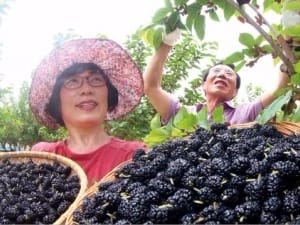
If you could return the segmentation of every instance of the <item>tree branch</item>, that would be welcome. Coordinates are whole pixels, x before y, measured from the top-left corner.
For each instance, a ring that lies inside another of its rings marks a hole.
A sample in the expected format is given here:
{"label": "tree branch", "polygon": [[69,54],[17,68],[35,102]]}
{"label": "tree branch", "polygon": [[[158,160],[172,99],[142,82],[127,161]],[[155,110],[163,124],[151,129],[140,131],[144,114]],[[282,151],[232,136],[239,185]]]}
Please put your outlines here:
{"label": "tree branch", "polygon": [[[280,57],[283,62],[287,66],[289,73],[290,74],[294,73],[294,69],[292,63],[294,59],[294,56],[287,44],[279,34],[277,37],[277,42],[275,42],[269,34],[263,30],[260,24],[259,24],[249,16],[245,10],[241,7],[233,0],[226,0],[229,4],[233,6],[246,20],[249,24],[253,26],[265,39],[271,46],[274,50],[274,53],[279,57]],[[259,13],[259,15],[265,24],[269,25],[268,24],[264,17]],[[257,14],[257,10],[255,10],[256,12]],[[277,44],[279,43],[280,45]]]}
{"label": "tree branch", "polygon": [[265,25],[269,28],[273,35],[277,38],[277,42],[279,43],[282,48],[284,53],[285,53],[287,58],[293,63],[296,61],[295,56],[291,49],[281,34],[278,34],[269,23],[257,9],[257,8],[250,4],[247,5],[259,16],[259,17]]}

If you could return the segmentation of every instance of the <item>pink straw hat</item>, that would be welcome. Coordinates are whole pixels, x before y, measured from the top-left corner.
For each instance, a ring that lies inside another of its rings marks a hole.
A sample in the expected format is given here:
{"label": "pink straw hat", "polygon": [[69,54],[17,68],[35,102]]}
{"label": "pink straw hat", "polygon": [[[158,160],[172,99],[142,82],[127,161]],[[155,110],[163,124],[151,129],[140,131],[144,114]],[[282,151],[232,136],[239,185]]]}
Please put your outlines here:
{"label": "pink straw hat", "polygon": [[118,91],[118,104],[114,110],[107,113],[107,119],[110,120],[118,118],[124,115],[133,109],[138,103],[143,94],[143,82],[140,70],[127,51],[114,41],[106,39],[100,39],[95,38],[91,39],[78,39],[69,41],[64,43],[50,52],[42,61],[37,68],[34,74],[31,85],[29,95],[29,104],[32,111],[38,121],[47,127],[54,128],[58,127],[57,123],[49,114],[45,112],[45,108],[49,101],[57,78],[63,71],[75,63],[94,63],[104,70],[112,83]]}

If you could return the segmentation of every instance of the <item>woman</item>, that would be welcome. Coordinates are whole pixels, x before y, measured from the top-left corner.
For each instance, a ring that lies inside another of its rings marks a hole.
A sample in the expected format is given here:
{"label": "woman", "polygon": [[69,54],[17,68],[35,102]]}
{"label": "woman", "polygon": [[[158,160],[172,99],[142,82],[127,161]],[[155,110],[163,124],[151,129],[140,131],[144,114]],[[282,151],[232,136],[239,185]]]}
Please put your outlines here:
{"label": "woman", "polygon": [[[233,124],[244,123],[254,121],[261,110],[271,104],[276,97],[277,91],[286,86],[289,80],[288,74],[284,71],[279,71],[277,80],[274,84],[272,89],[264,93],[252,102],[251,102],[234,106],[229,102],[237,95],[240,84],[240,77],[234,70],[233,65],[217,64],[208,69],[203,75],[201,86],[204,92],[207,101],[188,107],[192,111],[198,111],[205,105],[207,106],[208,120],[211,118],[210,115],[217,106],[223,105],[224,121],[229,124]],[[176,29],[163,37],[163,41],[154,53],[147,66],[143,75],[144,83],[144,91],[153,106],[159,114],[163,123],[166,123],[170,117],[174,115],[180,107],[179,100],[173,95],[162,89],[161,85],[162,75],[164,64],[172,47],[180,36],[180,29]]]}
{"label": "woman", "polygon": [[104,128],[104,121],[118,118],[126,114],[137,105],[143,93],[143,84],[140,70],[127,52],[116,43],[107,39],[78,39],[67,42],[56,48],[42,61],[35,72],[30,89],[29,102],[32,111],[38,121],[47,127],[54,128],[61,126],[66,128],[68,135],[65,139],[55,142],[41,142],[33,145],[31,150],[53,152],[67,157],[78,163],[85,170],[89,183],[97,181],[119,164],[131,158],[136,149],[145,147],[141,141],[126,141],[109,135]]}

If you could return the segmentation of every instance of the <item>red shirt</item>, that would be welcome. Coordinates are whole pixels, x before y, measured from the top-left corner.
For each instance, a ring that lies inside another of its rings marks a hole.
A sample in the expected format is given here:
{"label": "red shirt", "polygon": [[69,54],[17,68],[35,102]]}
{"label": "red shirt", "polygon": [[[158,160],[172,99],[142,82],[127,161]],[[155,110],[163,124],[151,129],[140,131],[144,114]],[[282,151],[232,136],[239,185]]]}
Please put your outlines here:
{"label": "red shirt", "polygon": [[80,154],[72,152],[67,146],[64,141],[52,142],[40,142],[36,144],[32,147],[32,150],[37,151],[45,151],[49,152],[56,153],[69,158],[78,163],[82,167],[85,172],[87,176],[89,185],[90,185],[95,181],[99,181],[103,176],[109,172],[119,164],[130,159],[136,149],[141,148],[145,148],[145,144],[141,142],[137,141],[127,141],[113,137],[112,137],[109,143],[101,146],[94,151],[86,154]]}

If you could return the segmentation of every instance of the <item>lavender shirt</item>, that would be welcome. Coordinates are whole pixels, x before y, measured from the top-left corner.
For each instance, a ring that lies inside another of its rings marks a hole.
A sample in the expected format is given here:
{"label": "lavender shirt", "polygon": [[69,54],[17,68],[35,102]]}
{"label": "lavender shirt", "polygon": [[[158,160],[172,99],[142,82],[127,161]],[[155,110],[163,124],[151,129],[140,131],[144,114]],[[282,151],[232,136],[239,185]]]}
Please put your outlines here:
{"label": "lavender shirt", "polygon": [[[240,104],[236,106],[232,106],[229,102],[224,102],[223,104],[224,116],[224,120],[230,124],[234,124],[245,123],[249,122],[254,121],[259,113],[263,108],[263,106],[259,98],[256,98],[254,101],[247,103]],[[174,97],[170,103],[168,115],[166,119],[162,119],[162,123],[165,124],[168,122],[169,118],[175,114],[178,110],[180,108],[180,104],[178,99]],[[199,112],[203,105],[203,103],[199,103],[195,105],[186,107],[191,111],[194,112]]]}

